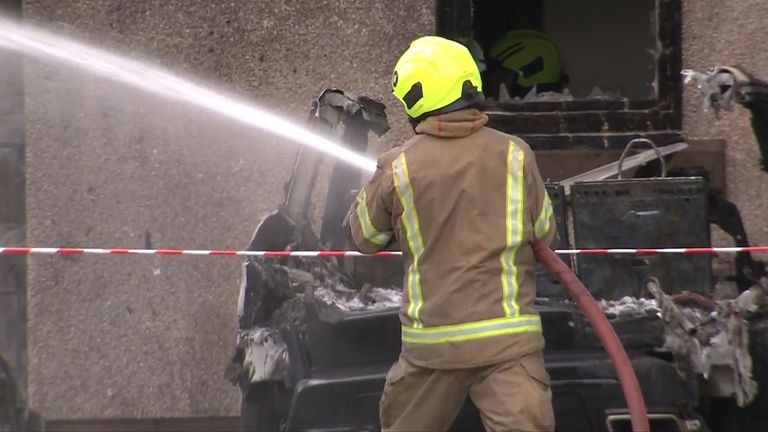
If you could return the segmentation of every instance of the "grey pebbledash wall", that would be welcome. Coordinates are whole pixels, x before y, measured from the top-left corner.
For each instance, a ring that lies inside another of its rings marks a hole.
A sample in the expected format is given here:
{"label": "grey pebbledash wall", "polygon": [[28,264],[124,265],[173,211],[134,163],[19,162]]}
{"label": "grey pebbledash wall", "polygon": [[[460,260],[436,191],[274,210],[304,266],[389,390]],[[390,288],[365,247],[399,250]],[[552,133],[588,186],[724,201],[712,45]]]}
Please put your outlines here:
{"label": "grey pebbledash wall", "polygon": [[[762,79],[768,78],[768,58],[762,52],[768,41],[765,25],[768,14],[768,2],[757,0],[743,0],[724,2],[713,0],[683,0],[682,16],[683,20],[682,44],[683,52],[683,68],[703,70],[716,65],[738,64]],[[702,100],[695,89],[689,86],[684,91],[683,130],[687,137],[694,138],[723,138],[726,142],[725,156],[727,196],[739,206],[751,242],[755,244],[768,244],[768,220],[765,216],[768,211],[768,175],[759,169],[759,152],[749,121],[749,112],[737,106],[732,112],[724,113],[718,121],[711,112],[705,112],[702,108]]]}
{"label": "grey pebbledash wall", "polygon": [[[159,100],[60,65],[26,62],[27,189],[28,239],[38,245],[83,245],[128,247],[239,248],[246,245],[259,219],[279,204],[297,146],[244,128],[203,112]],[[32,405],[50,419],[190,417],[238,415],[240,393],[222,376],[234,342],[240,261],[236,259],[138,257],[134,258],[83,257],[32,257],[29,261],[29,391]],[[433,32],[434,11],[431,1],[280,1],[276,2],[184,0],[29,0],[24,3],[25,20],[104,46],[158,60],[165,65],[222,85],[303,124],[311,102],[325,87],[334,86],[395,104],[390,94],[391,71],[397,55],[415,35]],[[402,113],[392,109],[390,143],[410,134]]]}

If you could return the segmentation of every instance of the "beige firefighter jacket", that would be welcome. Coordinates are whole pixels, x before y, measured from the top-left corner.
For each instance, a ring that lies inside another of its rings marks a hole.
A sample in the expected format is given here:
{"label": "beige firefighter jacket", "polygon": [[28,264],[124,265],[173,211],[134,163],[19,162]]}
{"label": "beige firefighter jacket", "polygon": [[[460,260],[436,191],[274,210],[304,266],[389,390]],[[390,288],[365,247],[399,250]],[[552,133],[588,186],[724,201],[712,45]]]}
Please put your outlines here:
{"label": "beige firefighter jacket", "polygon": [[540,319],[534,307],[536,283],[531,242],[535,239],[549,244],[555,231],[552,208],[532,151],[522,139],[485,127],[489,117],[474,108],[428,118],[418,125],[415,138],[379,157],[377,171],[357,196],[345,221],[348,234],[360,251],[370,253],[384,249],[393,241],[399,242],[403,255],[405,274],[401,312],[403,355],[415,365],[437,369],[482,366],[522,356],[544,348]]}

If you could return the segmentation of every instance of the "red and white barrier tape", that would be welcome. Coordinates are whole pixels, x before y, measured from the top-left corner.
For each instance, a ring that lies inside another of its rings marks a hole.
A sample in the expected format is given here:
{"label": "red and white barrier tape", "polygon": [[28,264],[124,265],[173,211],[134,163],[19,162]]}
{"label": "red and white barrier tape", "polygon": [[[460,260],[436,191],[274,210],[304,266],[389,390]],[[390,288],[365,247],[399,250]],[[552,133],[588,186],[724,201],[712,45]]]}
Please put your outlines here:
{"label": "red and white barrier tape", "polygon": [[[401,256],[401,251],[384,251],[372,254],[365,254],[354,251],[253,251],[231,250],[207,250],[157,249],[117,249],[95,248],[65,248],[43,247],[0,247],[0,255],[28,255],[33,254],[78,255],[88,254],[105,255],[161,255],[165,256],[188,255],[221,256],[310,257],[339,257],[362,256]],[[732,252],[768,252],[768,246],[751,246],[747,247],[705,247],[683,248],[625,248],[603,249],[563,249],[553,250],[558,254],[570,255],[583,254],[683,254]]]}
{"label": "red and white barrier tape", "polygon": [[354,251],[253,251],[231,250],[193,250],[171,249],[115,249],[93,248],[64,248],[32,247],[0,247],[0,254],[14,254],[19,255],[40,254],[78,255],[83,254],[112,255],[161,255],[165,256],[188,255],[223,256],[234,256],[297,257],[333,257],[356,256],[398,256],[402,253],[398,251],[387,251],[369,255]]}

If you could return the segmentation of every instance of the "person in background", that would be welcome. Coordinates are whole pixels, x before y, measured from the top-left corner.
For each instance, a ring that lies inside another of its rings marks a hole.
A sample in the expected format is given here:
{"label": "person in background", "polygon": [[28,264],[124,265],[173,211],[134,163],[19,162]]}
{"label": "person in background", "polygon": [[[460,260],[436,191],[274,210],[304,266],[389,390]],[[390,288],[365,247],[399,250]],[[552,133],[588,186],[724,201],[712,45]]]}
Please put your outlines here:
{"label": "person in background", "polygon": [[493,43],[484,59],[487,69],[485,76],[485,86],[488,96],[498,101],[504,101],[516,98],[523,99],[532,92],[536,94],[548,92],[562,93],[568,77],[563,72],[560,55],[557,45],[543,33],[531,30],[515,30],[507,33],[504,37]]}

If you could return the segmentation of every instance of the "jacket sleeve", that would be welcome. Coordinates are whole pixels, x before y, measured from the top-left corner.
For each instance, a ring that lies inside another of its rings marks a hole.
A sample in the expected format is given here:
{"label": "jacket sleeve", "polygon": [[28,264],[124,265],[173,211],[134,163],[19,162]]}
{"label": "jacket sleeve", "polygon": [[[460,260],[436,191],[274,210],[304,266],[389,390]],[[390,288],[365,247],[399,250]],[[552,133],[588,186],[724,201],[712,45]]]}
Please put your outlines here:
{"label": "jacket sleeve", "polygon": [[372,253],[386,249],[393,239],[392,216],[392,207],[394,188],[391,166],[380,158],[378,162],[377,169],[370,181],[363,187],[352,204],[344,221],[344,228],[348,238],[357,250],[364,253]]}
{"label": "jacket sleeve", "polygon": [[530,152],[530,157],[525,158],[529,162],[525,168],[527,174],[529,197],[531,205],[527,207],[531,210],[529,217],[533,227],[533,236],[534,240],[542,243],[547,246],[551,244],[556,232],[556,224],[551,201],[546,191],[545,185],[532,152]]}

